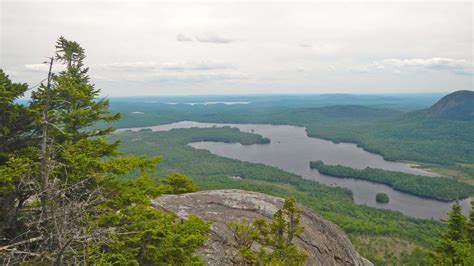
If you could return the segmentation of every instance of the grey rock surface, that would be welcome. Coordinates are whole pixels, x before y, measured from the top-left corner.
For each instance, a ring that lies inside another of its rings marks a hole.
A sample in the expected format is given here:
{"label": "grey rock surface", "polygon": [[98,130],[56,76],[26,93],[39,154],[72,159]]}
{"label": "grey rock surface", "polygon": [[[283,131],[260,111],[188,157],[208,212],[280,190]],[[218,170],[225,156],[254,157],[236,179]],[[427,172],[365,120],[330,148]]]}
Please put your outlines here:
{"label": "grey rock surface", "polygon": [[[205,220],[212,222],[210,237],[198,251],[198,255],[209,265],[232,265],[232,258],[235,258],[237,252],[233,247],[233,235],[226,225],[229,221],[238,218],[250,221],[257,217],[271,218],[274,212],[283,206],[284,200],[280,198],[249,191],[230,189],[232,190],[216,190],[177,195],[164,195],[152,201],[153,207],[164,210],[176,212],[180,218],[185,219],[191,214],[195,214]],[[359,255],[344,232],[335,224],[326,220],[306,207],[299,206],[303,211],[300,224],[304,227],[304,232],[293,241],[299,249],[304,251],[309,255],[304,265],[373,265],[368,261]]]}

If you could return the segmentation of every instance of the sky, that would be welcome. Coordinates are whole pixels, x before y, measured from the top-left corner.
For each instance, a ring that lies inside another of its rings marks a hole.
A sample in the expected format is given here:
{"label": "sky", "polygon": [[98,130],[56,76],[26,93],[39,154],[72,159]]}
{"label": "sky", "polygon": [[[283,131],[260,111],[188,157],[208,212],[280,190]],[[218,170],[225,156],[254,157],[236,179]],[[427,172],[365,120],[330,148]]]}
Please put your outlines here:
{"label": "sky", "polygon": [[[226,94],[293,93],[403,93],[448,92],[464,89],[473,89],[473,3],[429,2],[425,1],[409,2],[350,2],[334,1],[330,2],[212,1],[152,1],[30,1],[26,2],[0,0],[0,67],[16,82],[27,82],[32,87],[47,76],[47,67],[43,62],[54,53],[54,45],[59,36],[79,42],[86,50],[86,65],[90,67],[89,75],[104,96],[191,95]],[[61,71],[61,66],[55,65],[55,71]]]}

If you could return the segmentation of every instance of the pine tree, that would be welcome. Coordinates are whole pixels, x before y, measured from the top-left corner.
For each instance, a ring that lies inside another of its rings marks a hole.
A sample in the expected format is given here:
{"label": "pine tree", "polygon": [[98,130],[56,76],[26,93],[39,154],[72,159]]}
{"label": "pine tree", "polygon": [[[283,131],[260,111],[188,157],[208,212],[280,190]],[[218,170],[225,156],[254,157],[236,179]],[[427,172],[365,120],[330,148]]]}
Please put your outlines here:
{"label": "pine tree", "polygon": [[461,205],[456,201],[452,206],[447,223],[447,232],[442,236],[441,243],[438,249],[440,256],[444,262],[446,261],[451,264],[456,265],[462,264],[466,258],[470,256],[472,251],[466,250],[466,245],[468,241],[466,217],[462,213]]}
{"label": "pine tree", "polygon": [[[56,56],[50,60],[50,70],[53,63],[61,63],[67,68],[56,75],[50,72],[47,78],[48,82],[32,93],[32,100],[28,106],[17,105],[14,101],[24,93],[27,88],[26,84],[14,84],[0,71],[0,91],[2,127],[0,139],[5,145],[0,152],[0,184],[1,220],[0,259],[3,263],[18,264],[64,265],[75,264],[144,264],[153,265],[163,263],[200,263],[192,253],[206,239],[209,228],[208,224],[196,217],[182,223],[177,222],[175,214],[165,214],[150,207],[150,199],[163,193],[173,187],[179,191],[196,189],[188,177],[182,176],[170,180],[170,184],[162,184],[151,178],[160,158],[145,158],[141,156],[122,157],[117,150],[119,142],[109,142],[106,138],[113,128],[97,129],[94,125],[99,122],[112,122],[119,118],[119,114],[113,114],[108,111],[109,102],[105,99],[99,99],[99,92],[89,80],[88,69],[84,67],[85,51],[79,44],[62,37],[58,39]],[[142,177],[125,183],[118,178],[132,172],[139,172]],[[19,141],[9,141],[12,133],[17,134]]]}
{"label": "pine tree", "polygon": [[168,194],[177,194],[188,193],[197,191],[197,189],[190,178],[181,174],[177,173],[171,173],[163,182],[167,189],[166,189],[165,193]]}
{"label": "pine tree", "polygon": [[5,163],[10,155],[11,152],[20,150],[26,147],[29,143],[28,134],[32,126],[32,118],[27,106],[14,102],[24,95],[28,88],[27,84],[13,83],[5,73],[0,68],[0,164]]}
{"label": "pine tree", "polygon": [[33,119],[31,113],[27,107],[16,102],[27,90],[27,84],[13,83],[5,73],[0,68],[0,244],[4,243],[4,239],[9,239],[21,228],[21,224],[17,222],[22,208],[31,193],[31,185],[27,181],[31,179],[30,174],[29,159],[25,156],[30,153],[26,149],[31,142],[30,135]]}

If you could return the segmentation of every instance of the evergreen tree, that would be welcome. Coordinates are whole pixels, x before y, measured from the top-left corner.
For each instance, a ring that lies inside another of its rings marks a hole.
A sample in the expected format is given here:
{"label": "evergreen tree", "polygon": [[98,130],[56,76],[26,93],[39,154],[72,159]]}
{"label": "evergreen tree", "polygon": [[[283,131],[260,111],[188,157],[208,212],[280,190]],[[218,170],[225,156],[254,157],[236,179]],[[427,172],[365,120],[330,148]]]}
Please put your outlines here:
{"label": "evergreen tree", "polygon": [[177,194],[188,193],[197,191],[197,187],[193,184],[192,180],[186,176],[183,175],[178,173],[171,173],[173,174],[168,175],[166,179],[162,182],[165,184],[166,188],[165,193],[170,194]]}
{"label": "evergreen tree", "polygon": [[31,134],[33,118],[31,113],[27,107],[16,102],[27,90],[27,84],[13,83],[5,73],[0,68],[0,244],[14,236],[18,230],[21,230],[22,224],[17,222],[19,218],[20,212],[32,192],[32,186],[30,172],[31,168],[29,164],[30,160],[27,156],[31,152],[26,149],[32,141]]}
{"label": "evergreen tree", "polygon": [[466,217],[462,213],[462,209],[460,204],[456,201],[453,205],[447,223],[447,232],[442,237],[440,246],[438,248],[438,252],[442,263],[448,263],[454,265],[463,265],[472,262],[474,263],[474,253],[473,246],[469,242]]}
{"label": "evergreen tree", "polygon": [[0,68],[0,164],[5,163],[8,159],[10,153],[14,151],[18,151],[28,146],[29,141],[28,136],[32,126],[32,117],[27,106],[14,102],[24,95],[28,88],[27,84],[13,83],[5,73]]}
{"label": "evergreen tree", "polygon": [[[302,265],[307,257],[305,253],[298,250],[297,246],[293,243],[293,239],[304,231],[304,228],[299,225],[301,217],[302,210],[297,208],[295,198],[288,198],[281,209],[274,213],[271,221],[269,222],[262,218],[255,218],[250,225],[242,220],[233,220],[228,223],[228,228],[233,232],[236,245],[239,255],[234,261],[245,264],[270,265]],[[254,241],[260,245],[260,249],[256,251],[251,248]]]}
{"label": "evergreen tree", "polygon": [[[207,237],[209,225],[195,216],[181,224],[174,214],[166,214],[150,207],[150,199],[167,191],[171,185],[158,183],[151,177],[160,158],[145,158],[141,156],[121,157],[117,150],[119,142],[108,142],[106,138],[113,128],[96,129],[94,125],[99,122],[114,122],[120,115],[108,112],[109,102],[105,99],[98,99],[100,91],[91,84],[84,64],[85,52],[79,44],[61,37],[56,44],[57,52],[50,66],[55,62],[65,65],[66,69],[58,74],[48,74],[48,82],[32,93],[32,100],[28,106],[17,105],[14,101],[27,90],[26,84],[14,84],[0,71],[0,116],[2,120],[0,139],[3,145],[0,151],[0,184],[1,220],[0,261],[15,264],[23,263],[56,265],[75,264],[147,264],[200,262],[192,253]],[[195,188],[189,178],[180,176],[175,187],[179,190]],[[142,177],[132,181],[122,182],[119,178],[133,171],[139,172]]]}

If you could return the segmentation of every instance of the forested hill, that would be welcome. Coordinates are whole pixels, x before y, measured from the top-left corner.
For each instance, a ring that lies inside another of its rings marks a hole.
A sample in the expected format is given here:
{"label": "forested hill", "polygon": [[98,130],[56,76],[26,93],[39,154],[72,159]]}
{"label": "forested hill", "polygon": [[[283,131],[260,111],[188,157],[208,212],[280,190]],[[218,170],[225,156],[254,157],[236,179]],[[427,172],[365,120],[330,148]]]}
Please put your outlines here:
{"label": "forested hill", "polygon": [[[370,151],[380,154],[390,160],[406,160],[441,165],[443,173],[450,176],[459,174],[467,180],[474,176],[474,138],[472,134],[474,127],[472,120],[458,119],[462,115],[472,113],[472,103],[472,91],[459,91],[446,96],[437,94],[420,97],[401,95],[378,97],[372,96],[326,95],[288,96],[287,101],[280,96],[265,95],[266,96],[200,97],[153,98],[149,99],[139,98],[115,99],[111,100],[111,110],[122,113],[122,118],[113,125],[118,128],[156,125],[186,120],[202,122],[284,124],[302,126],[306,127],[308,135],[340,142],[350,142],[355,143]],[[202,104],[208,101],[218,101],[247,102],[247,104],[228,105],[224,104]],[[167,105],[167,101],[175,103]],[[324,106],[324,100],[328,100]]]}
{"label": "forested hill", "polygon": [[[361,120],[373,120],[384,119],[398,116],[403,112],[389,109],[377,108],[359,105],[334,105],[332,106],[328,106],[317,108],[302,108],[292,111],[291,115],[302,117],[311,117],[311,113],[314,117],[317,113],[319,120],[330,119],[335,119],[350,120],[354,119]],[[312,120],[307,118],[305,122],[311,121]]]}
{"label": "forested hill", "polygon": [[398,116],[362,124],[357,122],[349,123],[334,123],[311,125],[307,126],[309,136],[324,138],[339,142],[349,142],[356,143],[367,150],[383,155],[388,160],[407,160],[449,166],[450,170],[444,173],[448,175],[460,175],[468,180],[474,177],[474,167],[472,163],[474,159],[474,122],[474,91],[455,91],[443,97],[430,107],[425,109],[405,113]]}
{"label": "forested hill", "polygon": [[426,116],[431,117],[448,119],[455,120],[474,121],[474,91],[463,90],[461,91],[457,91],[445,96],[432,106],[426,110]]}

